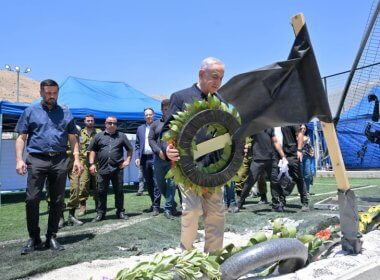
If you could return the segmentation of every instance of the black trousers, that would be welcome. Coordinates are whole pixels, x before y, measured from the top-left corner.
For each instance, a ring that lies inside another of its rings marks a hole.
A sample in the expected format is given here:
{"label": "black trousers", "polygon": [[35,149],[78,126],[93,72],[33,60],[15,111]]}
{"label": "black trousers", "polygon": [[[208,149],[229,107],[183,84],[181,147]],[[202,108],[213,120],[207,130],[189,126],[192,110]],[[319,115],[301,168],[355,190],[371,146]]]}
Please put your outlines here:
{"label": "black trousers", "polygon": [[259,175],[264,171],[266,172],[270,179],[271,183],[271,189],[273,185],[277,186],[278,184],[278,169],[275,160],[253,160],[251,163],[250,167],[250,171],[247,180],[244,185],[243,189],[241,193],[241,198],[240,202],[242,206],[243,205],[245,201],[246,197],[247,198],[252,187],[256,182],[258,178]]}
{"label": "black trousers", "polygon": [[301,203],[304,204],[308,204],[308,199],[306,187],[301,169],[302,167],[302,163],[298,160],[296,156],[289,156],[291,157],[287,157],[289,170],[289,174],[293,181],[296,183],[298,191],[300,195]]}
{"label": "black trousers", "polygon": [[117,209],[117,213],[123,212],[125,211],[124,206],[123,180],[124,173],[124,169],[117,169],[113,171],[108,174],[97,174],[98,193],[99,201],[98,208],[97,212],[100,214],[105,215],[107,211],[107,195],[110,182],[112,182],[112,186],[114,191],[115,199],[115,208]]}
{"label": "black trousers", "polygon": [[153,155],[142,155],[141,157],[140,164],[142,167],[143,176],[145,180],[148,191],[152,204],[152,208],[154,208],[158,209],[160,206],[161,193],[154,179],[154,172]]}
{"label": "black trousers", "polygon": [[45,181],[49,181],[49,188],[50,204],[48,222],[47,236],[54,236],[58,231],[58,225],[62,208],[62,202],[64,197],[69,159],[67,158],[66,153],[64,153],[54,156],[35,154],[28,154],[26,160],[28,175],[27,180],[26,201],[26,216],[28,232],[31,238],[37,238],[40,236],[39,219],[39,206]]}
{"label": "black trousers", "polygon": [[[289,175],[296,184],[301,199],[301,203],[307,205],[308,203],[308,199],[307,195],[306,186],[304,182],[301,170],[301,163],[296,156],[287,156],[289,171]],[[282,186],[278,185],[271,188],[272,197],[272,201],[273,207],[281,206],[285,206],[285,200],[284,189],[288,186]]]}

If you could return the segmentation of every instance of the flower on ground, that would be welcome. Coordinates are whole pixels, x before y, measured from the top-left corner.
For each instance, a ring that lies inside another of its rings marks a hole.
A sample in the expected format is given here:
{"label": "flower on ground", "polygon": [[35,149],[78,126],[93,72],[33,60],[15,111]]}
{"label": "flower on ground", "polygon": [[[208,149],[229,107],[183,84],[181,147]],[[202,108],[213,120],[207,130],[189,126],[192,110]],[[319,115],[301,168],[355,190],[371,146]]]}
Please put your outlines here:
{"label": "flower on ground", "polygon": [[364,223],[368,224],[372,222],[372,215],[366,212],[359,212],[359,217],[360,221],[362,221]]}
{"label": "flower on ground", "polygon": [[331,231],[328,227],[327,229],[321,230],[318,232],[317,232],[315,236],[321,240],[326,241],[330,239],[331,235]]}
{"label": "flower on ground", "polygon": [[368,213],[372,213],[370,214],[375,213],[376,213],[380,212],[380,205],[376,205],[378,206],[373,206],[368,209]]}

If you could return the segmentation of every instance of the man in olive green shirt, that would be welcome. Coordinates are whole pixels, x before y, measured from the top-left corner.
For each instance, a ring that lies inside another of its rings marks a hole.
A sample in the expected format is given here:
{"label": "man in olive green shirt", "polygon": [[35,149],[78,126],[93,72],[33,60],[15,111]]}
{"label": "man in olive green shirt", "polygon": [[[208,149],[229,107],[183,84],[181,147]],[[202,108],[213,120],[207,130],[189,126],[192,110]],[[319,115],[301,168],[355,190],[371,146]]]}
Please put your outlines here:
{"label": "man in olive green shirt", "polygon": [[69,221],[70,224],[70,216],[74,217],[75,209],[80,207],[79,211],[78,216],[83,216],[86,212],[86,202],[90,194],[94,197],[96,209],[98,200],[96,182],[96,176],[92,176],[89,171],[90,165],[88,159],[89,152],[87,152],[87,148],[90,143],[95,135],[102,131],[99,129],[94,129],[94,117],[91,113],[85,116],[84,121],[85,127],[81,129],[79,134],[80,154],[79,153],[80,160],[84,168],[83,172],[79,178],[75,176],[70,176],[70,198],[67,206],[70,210]]}

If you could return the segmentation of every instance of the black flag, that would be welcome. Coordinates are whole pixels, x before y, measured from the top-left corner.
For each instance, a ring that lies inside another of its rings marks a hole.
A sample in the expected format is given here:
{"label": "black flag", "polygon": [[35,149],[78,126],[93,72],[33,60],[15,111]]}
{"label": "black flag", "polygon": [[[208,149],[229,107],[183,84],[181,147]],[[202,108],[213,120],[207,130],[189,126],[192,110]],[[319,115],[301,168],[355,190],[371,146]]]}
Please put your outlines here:
{"label": "black flag", "polygon": [[295,39],[294,43],[287,61],[278,62],[253,71],[235,76],[231,79],[221,88],[219,92],[224,99],[237,108],[242,120],[242,126],[232,137],[237,138],[250,136],[264,129],[272,127],[292,125],[309,122],[314,116],[325,122],[332,122],[332,118],[328,102],[307,30],[305,24]]}

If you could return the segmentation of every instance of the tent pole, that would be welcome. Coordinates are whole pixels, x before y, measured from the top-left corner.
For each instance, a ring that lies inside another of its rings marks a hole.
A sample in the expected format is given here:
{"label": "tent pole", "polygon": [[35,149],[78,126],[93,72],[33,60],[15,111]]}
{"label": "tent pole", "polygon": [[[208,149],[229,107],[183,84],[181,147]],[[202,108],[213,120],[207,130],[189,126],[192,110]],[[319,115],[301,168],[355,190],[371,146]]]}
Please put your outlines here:
{"label": "tent pole", "polygon": [[321,169],[320,160],[321,157],[319,148],[320,146],[320,142],[318,130],[318,125],[317,120],[314,120],[313,122],[313,126],[314,144],[314,149],[315,167],[316,171]]}
{"label": "tent pole", "polygon": [[[356,197],[354,193],[350,188],[349,182],[337,137],[336,131],[333,122],[329,123],[323,122],[321,121],[322,128],[326,141],[333,168],[334,173],[337,183],[339,208],[341,231],[343,235],[341,241],[342,245],[342,249],[351,254],[357,254],[361,252],[362,246],[362,240],[360,240],[358,210]],[[305,23],[304,15],[300,13],[291,18],[293,28],[296,35],[300,32]]]}

